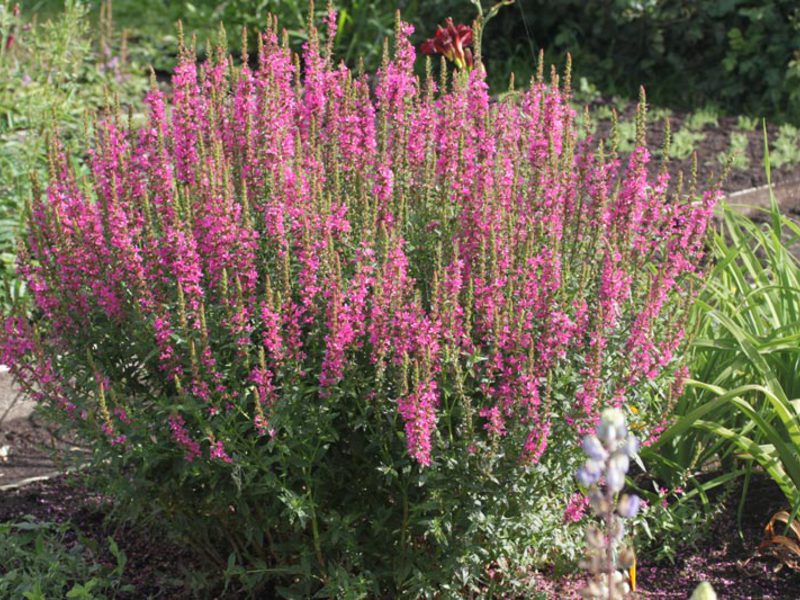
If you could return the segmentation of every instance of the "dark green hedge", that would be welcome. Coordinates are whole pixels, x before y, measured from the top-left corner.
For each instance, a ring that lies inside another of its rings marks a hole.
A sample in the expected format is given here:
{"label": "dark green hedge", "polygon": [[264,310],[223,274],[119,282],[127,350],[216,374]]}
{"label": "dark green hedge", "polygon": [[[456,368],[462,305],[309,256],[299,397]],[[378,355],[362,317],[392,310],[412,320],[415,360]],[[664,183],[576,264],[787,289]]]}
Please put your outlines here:
{"label": "dark green hedge", "polygon": [[726,111],[775,117],[800,122],[800,2],[794,0],[517,0],[517,4],[504,10],[488,27],[485,45],[488,63],[496,77],[505,79],[508,68],[529,59],[540,47],[545,48],[548,58],[557,61],[568,51],[573,54],[577,74],[585,76],[605,93],[634,96],[640,84],[646,85],[651,100],[681,108],[713,103]]}
{"label": "dark green hedge", "polygon": [[[639,85],[644,84],[652,101],[678,108],[691,108],[711,102],[726,111],[800,122],[800,0],[517,0],[488,25],[484,46],[491,84],[501,91],[513,70],[523,80],[530,74],[538,48],[545,48],[548,62],[562,62],[567,51],[573,54],[576,73],[592,82],[603,94],[636,97]],[[182,18],[187,31],[198,31],[201,44],[223,20],[235,46],[240,26],[263,27],[269,11],[277,14],[298,49],[301,44],[308,0],[114,0],[116,27],[133,30],[133,45],[148,54],[157,68],[170,69],[174,62],[174,22]],[[420,44],[448,16],[468,24],[477,13],[470,0],[334,0],[341,17],[336,52],[352,64],[363,55],[370,70],[380,61],[383,39],[392,32],[395,9],[416,26]],[[26,8],[46,13],[58,10],[63,0],[35,0]],[[326,0],[316,0],[318,17],[324,12]],[[101,0],[85,0],[96,9]],[[497,0],[481,0],[487,9]]]}

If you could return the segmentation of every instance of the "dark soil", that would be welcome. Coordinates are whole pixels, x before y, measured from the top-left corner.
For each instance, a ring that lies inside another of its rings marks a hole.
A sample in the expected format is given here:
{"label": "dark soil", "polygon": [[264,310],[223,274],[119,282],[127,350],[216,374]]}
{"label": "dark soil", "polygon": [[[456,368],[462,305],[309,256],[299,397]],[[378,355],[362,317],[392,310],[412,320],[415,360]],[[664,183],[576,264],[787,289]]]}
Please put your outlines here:
{"label": "dark soil", "polygon": [[[720,154],[730,152],[731,133],[735,132],[746,135],[748,140],[746,155],[748,165],[746,169],[732,169],[722,183],[722,190],[725,194],[766,185],[767,181],[764,165],[764,146],[763,131],[760,125],[751,131],[738,127],[737,117],[719,116],[717,125],[705,125],[700,131],[705,137],[693,147],[698,157],[697,168],[698,184],[703,187],[718,182],[722,172],[722,166],[718,158]],[[786,164],[779,167],[771,166],[771,177],[773,185],[800,184],[800,164]],[[648,118],[647,141],[652,152],[658,154],[664,139],[664,121]],[[692,158],[678,160],[673,156],[670,160],[670,171],[674,178],[680,170],[688,180],[691,170]],[[669,116],[670,128],[673,134],[683,128],[690,115],[674,112]],[[636,113],[636,104],[629,104],[620,115],[620,121],[634,122]],[[607,138],[610,128],[610,121],[599,121],[594,135],[599,138]],[[767,137],[772,144],[778,134],[778,126],[767,124]],[[599,100],[589,105],[592,110],[611,103],[605,100]],[[654,170],[658,169],[661,160],[657,156],[651,163]],[[800,206],[787,207],[787,212],[800,213]]]}
{"label": "dark soil", "polygon": [[742,529],[743,538],[739,537],[736,521],[737,504],[741,495],[737,492],[730,495],[721,517],[713,523],[708,540],[698,548],[688,548],[681,552],[675,565],[644,563],[639,568],[638,579],[645,598],[688,598],[698,581],[710,581],[720,599],[742,599],[787,600],[800,598],[800,574],[786,567],[773,556],[759,554],[757,549],[764,537],[764,527],[772,515],[788,506],[779,488],[768,477],[754,477],[749,488],[743,516]]}
{"label": "dark soil", "polygon": [[[698,547],[682,549],[675,564],[642,561],[638,569],[638,598],[687,599],[699,581],[710,581],[721,599],[740,600],[795,600],[800,598],[800,574],[786,567],[779,570],[781,563],[772,556],[759,555],[756,550],[762,539],[764,525],[772,514],[785,507],[785,501],[779,489],[766,477],[754,477],[748,495],[743,523],[743,539],[739,538],[735,518],[738,493],[730,494],[724,515],[713,523],[708,540]],[[0,522],[18,520],[27,514],[43,521],[72,523],[72,527],[102,544],[108,535],[112,535],[128,558],[124,583],[135,586],[135,592],[118,596],[123,600],[144,598],[186,600],[193,597],[181,575],[197,568],[198,562],[189,550],[169,543],[160,532],[123,525],[114,529],[104,521],[110,507],[107,499],[84,488],[76,476],[63,476],[44,482],[38,482],[20,489],[0,493]],[[537,589],[553,600],[577,598],[582,579],[577,576],[555,577],[546,573],[532,575]],[[106,559],[113,564],[110,554]]]}
{"label": "dark soil", "polygon": [[[722,190],[727,193],[767,185],[766,172],[764,166],[764,149],[763,132],[760,126],[753,130],[737,129],[737,118],[721,116],[718,120],[718,126],[706,125],[701,131],[706,137],[694,147],[698,157],[698,183],[716,182],[721,175],[722,167],[718,159],[719,153],[728,153],[730,149],[730,134],[734,131],[747,135],[749,142],[747,148],[748,168],[744,170],[732,169],[722,183]],[[800,164],[791,165],[787,164],[777,168],[773,165],[771,169],[771,178],[774,186],[792,183],[800,183]],[[648,128],[648,140],[650,144],[661,144],[664,136],[664,122],[652,122]],[[681,161],[671,158],[673,173],[680,169],[688,176],[691,169],[691,158]],[[674,113],[670,118],[671,131],[677,131],[683,126],[686,116]],[[772,141],[777,135],[778,127],[767,124],[768,138]]]}

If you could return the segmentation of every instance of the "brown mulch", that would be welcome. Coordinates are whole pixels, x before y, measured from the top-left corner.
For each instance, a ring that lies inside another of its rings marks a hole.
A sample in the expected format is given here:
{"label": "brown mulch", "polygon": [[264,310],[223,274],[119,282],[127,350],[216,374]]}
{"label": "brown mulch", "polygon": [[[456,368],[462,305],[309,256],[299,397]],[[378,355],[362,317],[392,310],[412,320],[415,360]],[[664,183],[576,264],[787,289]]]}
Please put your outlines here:
{"label": "brown mulch", "polygon": [[698,581],[707,580],[713,585],[720,599],[742,599],[787,600],[800,598],[800,574],[784,566],[772,556],[758,554],[757,549],[763,538],[765,525],[773,514],[787,507],[786,499],[772,480],[765,476],[754,476],[748,491],[742,518],[742,537],[739,536],[736,515],[740,494],[738,490],[729,496],[723,514],[713,523],[708,539],[696,548],[688,548],[683,551],[674,565],[643,562],[639,570],[639,579],[642,589],[648,592],[644,597],[669,599],[688,598]]}

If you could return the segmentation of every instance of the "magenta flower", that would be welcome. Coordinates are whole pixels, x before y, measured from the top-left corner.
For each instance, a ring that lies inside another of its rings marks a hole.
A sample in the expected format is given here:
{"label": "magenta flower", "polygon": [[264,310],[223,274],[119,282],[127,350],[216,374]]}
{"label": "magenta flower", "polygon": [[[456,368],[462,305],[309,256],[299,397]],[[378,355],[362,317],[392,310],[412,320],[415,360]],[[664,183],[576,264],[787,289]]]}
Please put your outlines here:
{"label": "magenta flower", "polygon": [[220,460],[226,463],[231,463],[233,462],[231,458],[227,453],[224,447],[223,441],[212,442],[210,450],[210,458]]}
{"label": "magenta flower", "polygon": [[184,419],[179,415],[175,415],[169,418],[169,426],[171,430],[173,439],[184,449],[184,457],[187,462],[191,462],[201,455],[200,447],[198,443],[190,437],[189,433],[186,428]]}
{"label": "magenta flower", "polygon": [[[377,411],[394,412],[408,452],[420,465],[434,464],[442,423],[448,428],[444,451],[478,452],[494,444],[519,463],[533,464],[572,435],[577,440],[594,427],[601,405],[641,407],[640,384],[681,387],[686,374],[671,375],[685,339],[674,307],[689,299],[684,280],[697,274],[716,193],[693,199],[671,193],[667,174],[649,179],[647,149],[637,148],[625,163],[578,139],[573,110],[559,85],[536,82],[514,102],[493,101],[482,71],[473,68],[474,31],[448,19],[420,50],[442,55],[467,72],[444,91],[417,79],[411,25],[399,24],[394,56],[372,77],[351,73],[310,35],[298,66],[272,26],[262,37],[258,58],[233,69],[225,51],[198,65],[192,52],[182,52],[169,97],[155,88],[147,95],[145,126],[132,131],[112,115],[97,120],[86,185],[72,173],[65,151],[53,145],[49,188],[31,200],[27,239],[17,269],[41,318],[35,332],[23,318],[8,319],[0,335],[0,354],[25,386],[75,419],[96,409],[76,399],[88,397],[61,365],[79,364],[87,349],[85,332],[106,330],[110,344],[119,340],[149,387],[163,392],[163,404],[131,401],[112,423],[130,436],[156,415],[174,414],[158,426],[190,462],[208,438],[212,459],[227,461],[244,434],[282,440],[286,395],[299,388],[313,390],[307,401],[336,405],[348,393]],[[656,409],[637,416],[644,444],[658,437],[663,418]],[[376,390],[351,389],[351,382],[382,382]],[[590,464],[581,477],[587,482],[599,477]],[[605,459],[594,441],[586,451]],[[328,15],[328,36],[334,36],[335,20]]]}

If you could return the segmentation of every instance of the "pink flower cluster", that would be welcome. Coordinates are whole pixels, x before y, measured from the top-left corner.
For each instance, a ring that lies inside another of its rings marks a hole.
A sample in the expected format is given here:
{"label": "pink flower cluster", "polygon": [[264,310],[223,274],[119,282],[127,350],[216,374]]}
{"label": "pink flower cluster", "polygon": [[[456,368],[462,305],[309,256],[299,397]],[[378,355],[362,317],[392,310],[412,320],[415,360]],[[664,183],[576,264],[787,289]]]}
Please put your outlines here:
{"label": "pink flower cluster", "polygon": [[[448,431],[475,432],[463,445],[473,453],[481,439],[510,444],[509,452],[530,463],[540,459],[554,431],[585,427],[606,403],[642,405],[641,382],[667,376],[682,338],[680,311],[690,298],[684,283],[701,263],[705,231],[716,196],[689,197],[670,191],[666,176],[650,181],[647,150],[639,147],[626,162],[577,137],[567,93],[557,83],[538,80],[519,97],[495,102],[479,69],[455,74],[445,90],[415,76],[411,25],[399,25],[395,56],[378,71],[375,83],[335,63],[319,32],[311,31],[298,69],[273,24],[260,38],[258,59],[235,67],[224,51],[200,65],[185,48],[174,76],[171,100],[155,88],[147,95],[147,125],[136,131],[111,111],[96,122],[89,186],[76,178],[59,148],[53,147],[51,184],[30,206],[30,231],[20,267],[41,318],[34,328],[18,316],[7,321],[1,352],[20,378],[71,413],[81,402],[79,379],[58,371],[68,357],[78,360],[97,343],[88,332],[106,331],[96,368],[130,363],[155,396],[175,403],[163,432],[190,461],[202,456],[230,462],[223,425],[242,415],[255,435],[281,436],[273,426],[284,390],[300,379],[318,385],[317,402],[335,402],[352,374],[375,385],[359,390],[364,402],[398,412],[410,455],[423,466],[433,463],[441,423],[458,420]],[[154,419],[154,403],[119,389],[107,425],[124,436],[142,419]],[[472,408],[455,410],[450,399],[460,394]],[[644,429],[662,415],[643,413]]]}

